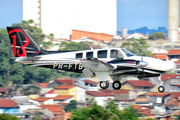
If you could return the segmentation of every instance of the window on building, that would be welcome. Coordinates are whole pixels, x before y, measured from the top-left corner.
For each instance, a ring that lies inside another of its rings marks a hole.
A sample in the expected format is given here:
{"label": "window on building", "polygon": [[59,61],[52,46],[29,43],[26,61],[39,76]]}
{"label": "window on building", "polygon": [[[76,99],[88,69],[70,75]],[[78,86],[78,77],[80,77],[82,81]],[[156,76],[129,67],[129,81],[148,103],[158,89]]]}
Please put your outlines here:
{"label": "window on building", "polygon": [[76,53],[76,58],[82,58],[83,57],[83,53]]}
{"label": "window on building", "polygon": [[14,114],[15,113],[18,113],[18,109],[13,109]]}
{"label": "window on building", "polygon": [[93,52],[87,52],[86,54],[86,58],[93,58]]}
{"label": "window on building", "polygon": [[103,51],[98,51],[98,58],[107,58],[107,50],[101,50]]}

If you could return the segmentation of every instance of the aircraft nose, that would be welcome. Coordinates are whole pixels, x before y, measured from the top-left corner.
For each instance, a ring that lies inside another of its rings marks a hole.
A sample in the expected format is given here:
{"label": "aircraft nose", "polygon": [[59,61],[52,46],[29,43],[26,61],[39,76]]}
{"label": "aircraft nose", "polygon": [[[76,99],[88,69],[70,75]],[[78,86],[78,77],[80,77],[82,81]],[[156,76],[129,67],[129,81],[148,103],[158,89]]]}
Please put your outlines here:
{"label": "aircraft nose", "polygon": [[168,69],[166,70],[170,71],[174,69],[175,67],[175,65],[173,61],[167,61],[166,66]]}

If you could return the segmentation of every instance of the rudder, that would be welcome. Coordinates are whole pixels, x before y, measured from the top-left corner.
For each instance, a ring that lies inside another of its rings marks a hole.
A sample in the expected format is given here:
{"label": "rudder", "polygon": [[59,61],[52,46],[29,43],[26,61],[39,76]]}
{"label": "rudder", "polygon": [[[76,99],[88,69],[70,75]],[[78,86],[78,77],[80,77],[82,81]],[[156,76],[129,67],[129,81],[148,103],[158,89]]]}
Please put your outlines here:
{"label": "rudder", "polygon": [[30,36],[23,28],[24,27],[7,27],[7,29],[9,37],[13,51],[15,57],[27,57],[25,56],[30,57],[35,56],[41,54],[42,51],[43,53],[43,51]]}

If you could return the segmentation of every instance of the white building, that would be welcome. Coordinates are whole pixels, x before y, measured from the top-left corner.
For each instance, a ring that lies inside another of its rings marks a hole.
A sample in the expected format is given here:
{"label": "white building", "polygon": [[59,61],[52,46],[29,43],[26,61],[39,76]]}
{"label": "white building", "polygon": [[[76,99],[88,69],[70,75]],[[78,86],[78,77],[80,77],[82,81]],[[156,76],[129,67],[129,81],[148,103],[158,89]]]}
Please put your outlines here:
{"label": "white building", "polygon": [[137,39],[142,38],[147,39],[149,37],[145,35],[140,33],[133,33],[135,34],[131,34],[126,37],[126,39],[130,39],[134,38]]}
{"label": "white building", "polygon": [[113,35],[115,35],[117,31],[117,0],[50,0],[23,0],[23,20],[26,20],[33,19],[38,26],[42,29],[45,34],[48,35],[53,32],[55,36],[55,38],[65,38],[69,39],[72,32],[72,29],[74,29],[93,32],[105,33]]}

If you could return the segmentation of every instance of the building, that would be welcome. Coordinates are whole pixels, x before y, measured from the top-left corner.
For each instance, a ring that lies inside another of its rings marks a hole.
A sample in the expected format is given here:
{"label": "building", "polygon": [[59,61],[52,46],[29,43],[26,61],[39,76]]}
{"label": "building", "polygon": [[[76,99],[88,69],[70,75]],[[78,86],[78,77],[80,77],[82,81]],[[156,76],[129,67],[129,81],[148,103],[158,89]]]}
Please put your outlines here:
{"label": "building", "polygon": [[168,0],[168,38],[173,42],[179,41],[178,40],[178,35],[179,19],[179,0]]}
{"label": "building", "polygon": [[148,37],[149,36],[139,33],[133,33],[135,34],[131,34],[126,37],[126,39],[134,39],[132,38],[137,39],[141,39],[139,38],[147,39]]}
{"label": "building", "polygon": [[101,33],[105,33],[113,35],[115,35],[117,31],[117,0],[85,0],[87,1],[81,0],[67,0],[69,1],[61,0],[55,0],[51,1],[45,0],[23,0],[23,20],[26,20],[33,19],[38,26],[42,29],[45,34],[48,35],[53,32],[55,36],[55,38],[65,38],[69,39],[71,34],[72,34],[72,29],[87,31]]}
{"label": "building", "polygon": [[10,114],[15,113],[20,113],[20,108],[16,102],[12,100],[8,99],[0,99],[0,113],[6,113]]}
{"label": "building", "polygon": [[114,96],[109,93],[108,93],[101,91],[86,91],[86,99],[87,101],[94,100],[96,101],[98,105],[104,106],[105,104],[105,102],[103,101],[110,100],[114,100]]}
{"label": "building", "polygon": [[153,89],[155,85],[149,82],[150,81],[140,80],[129,80],[131,81],[127,81],[123,83],[122,84],[122,89],[128,89],[133,90],[139,92],[148,92],[152,90],[150,89]]}

